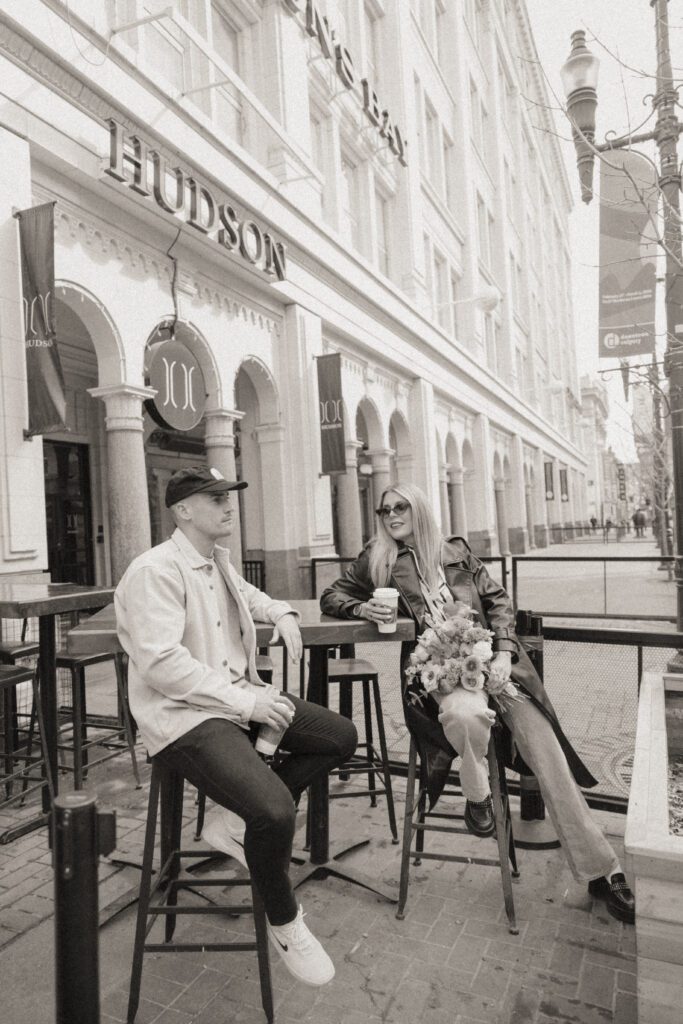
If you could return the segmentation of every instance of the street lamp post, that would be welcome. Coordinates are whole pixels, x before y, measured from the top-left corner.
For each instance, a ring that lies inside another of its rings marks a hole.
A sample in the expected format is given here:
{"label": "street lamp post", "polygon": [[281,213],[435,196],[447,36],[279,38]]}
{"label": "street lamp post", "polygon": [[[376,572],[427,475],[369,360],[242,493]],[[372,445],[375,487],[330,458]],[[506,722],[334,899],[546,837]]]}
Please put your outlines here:
{"label": "street lamp post", "polygon": [[677,595],[677,630],[683,633],[683,559],[680,554],[683,541],[683,254],[681,241],[680,210],[681,177],[678,165],[678,139],[683,127],[676,114],[677,92],[674,85],[669,42],[668,0],[649,0],[655,16],[657,59],[656,91],[652,101],[657,118],[654,130],[648,133],[630,134],[598,145],[594,144],[599,60],[587,49],[584,32],[573,32],[571,54],[561,70],[567,101],[567,110],[572,126],[583,201],[589,204],[592,198],[592,174],[595,154],[621,148],[629,148],[636,142],[655,141],[659,156],[658,184],[663,204],[664,246],[666,263],[665,294],[667,337],[664,369],[669,381],[669,397],[671,413],[674,499],[674,548]]}

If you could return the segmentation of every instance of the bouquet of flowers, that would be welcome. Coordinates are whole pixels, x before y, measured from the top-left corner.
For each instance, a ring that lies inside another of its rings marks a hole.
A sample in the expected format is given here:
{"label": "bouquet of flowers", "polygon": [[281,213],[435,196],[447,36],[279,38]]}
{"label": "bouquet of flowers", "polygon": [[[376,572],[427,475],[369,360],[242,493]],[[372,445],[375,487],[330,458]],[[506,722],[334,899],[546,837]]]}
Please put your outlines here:
{"label": "bouquet of flowers", "polygon": [[442,617],[438,622],[434,617],[426,616],[428,627],[419,637],[406,670],[406,678],[417,683],[428,693],[436,690],[442,694],[452,693],[458,685],[470,690],[483,690],[503,708],[508,701],[522,699],[518,689],[511,679],[503,680],[489,671],[493,655],[492,640],[494,633],[475,623],[473,609],[462,602],[445,603],[442,609]]}

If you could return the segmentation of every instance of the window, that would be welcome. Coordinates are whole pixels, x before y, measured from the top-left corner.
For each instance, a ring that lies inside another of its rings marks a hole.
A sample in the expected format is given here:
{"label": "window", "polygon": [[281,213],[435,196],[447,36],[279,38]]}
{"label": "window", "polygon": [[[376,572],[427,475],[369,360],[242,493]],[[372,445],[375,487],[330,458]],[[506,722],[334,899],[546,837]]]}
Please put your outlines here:
{"label": "window", "polygon": [[484,201],[481,196],[477,192],[477,224],[479,244],[479,257],[486,266],[490,266],[492,254],[492,243],[494,228],[494,218],[488,210]]}
{"label": "window", "polygon": [[433,308],[434,318],[443,327],[450,327],[450,301],[448,295],[447,263],[445,257],[435,249],[433,255]]}
{"label": "window", "polygon": [[462,285],[461,277],[456,270],[452,269],[450,278],[452,321],[453,332],[456,337],[460,337],[460,330],[459,315]]}
{"label": "window", "polygon": [[435,0],[435,15],[434,19],[436,40],[436,45],[435,50],[438,64],[443,68],[447,67],[448,63],[448,29],[447,14],[445,0]]}
{"label": "window", "polygon": [[488,112],[480,97],[478,88],[471,79],[470,82],[470,106],[473,141],[480,155],[485,159],[487,155],[488,137],[489,128],[488,121]]}
{"label": "window", "polygon": [[441,150],[440,127],[436,112],[427,98],[425,98],[426,153],[426,174],[430,182],[437,190],[441,192]]}
{"label": "window", "polygon": [[385,276],[390,277],[390,260],[389,237],[390,224],[389,211],[390,202],[377,190],[375,194],[376,216],[376,226],[377,264],[380,270]]}
{"label": "window", "polygon": [[457,190],[456,157],[453,140],[448,133],[444,130],[443,135],[443,170],[445,182],[444,198],[449,209],[455,213],[457,206]]}
{"label": "window", "polygon": [[341,165],[341,194],[340,198],[341,232],[354,249],[361,252],[361,237],[359,212],[360,206],[359,183],[359,173],[357,165],[345,156],[342,156]]}
{"label": "window", "polygon": [[487,365],[494,373],[498,373],[498,364],[496,347],[495,326],[492,314],[489,313],[484,315],[484,337]]}
{"label": "window", "polygon": [[[229,82],[213,89],[214,115],[218,128],[234,139],[243,142],[242,102],[238,89]],[[213,47],[222,60],[234,71],[240,75],[239,31],[216,2],[211,4],[211,40]],[[215,66],[212,72],[214,80],[219,81],[225,77]]]}

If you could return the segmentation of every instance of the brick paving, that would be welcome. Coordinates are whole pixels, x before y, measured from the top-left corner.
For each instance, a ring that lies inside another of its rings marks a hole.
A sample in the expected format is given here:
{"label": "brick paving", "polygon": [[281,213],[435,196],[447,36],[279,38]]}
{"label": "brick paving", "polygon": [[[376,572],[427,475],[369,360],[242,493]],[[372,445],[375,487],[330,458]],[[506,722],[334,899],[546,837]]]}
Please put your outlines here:
{"label": "brick paving", "polygon": [[[307,882],[299,891],[309,924],[332,954],[338,973],[331,984],[315,991],[295,982],[274,956],[273,969],[277,1024],[551,1024],[632,1024],[636,1023],[634,930],[615,921],[571,877],[560,851],[519,851],[521,877],[513,883],[520,935],[509,935],[497,868],[425,861],[412,869],[406,919],[398,922],[394,908],[371,893],[336,878]],[[0,989],[3,993],[3,1018],[16,1024],[47,1024],[54,1021],[52,879],[46,836],[41,832],[0,848]],[[263,1022],[255,954],[150,954],[146,956],[138,1024],[247,1024]],[[135,791],[125,755],[98,769],[92,782],[103,804],[118,808],[117,851],[100,864],[100,903],[104,907],[137,883],[140,872],[129,864],[140,859],[150,770],[145,766],[143,790]],[[399,848],[391,843],[383,800],[375,810],[361,798],[342,798],[332,804],[331,839],[364,833],[372,843],[347,857],[349,863],[396,887],[399,873]],[[135,911],[131,908],[100,929],[102,1024],[124,1021]],[[248,919],[180,919],[177,934],[210,939],[236,937],[249,929]],[[492,841],[463,836],[429,836],[429,849],[458,845],[460,853],[495,855]],[[624,822],[621,816],[600,814],[598,818],[619,849]],[[194,813],[192,799],[185,800],[189,845]],[[403,782],[396,780],[397,800],[402,814]]]}

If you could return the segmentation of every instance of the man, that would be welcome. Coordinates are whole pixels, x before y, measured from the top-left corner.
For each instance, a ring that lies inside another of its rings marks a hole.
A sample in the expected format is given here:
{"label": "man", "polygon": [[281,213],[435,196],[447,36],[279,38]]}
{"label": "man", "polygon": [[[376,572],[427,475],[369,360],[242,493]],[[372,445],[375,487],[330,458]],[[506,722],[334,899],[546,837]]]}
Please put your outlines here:
{"label": "man", "polygon": [[[217,544],[233,530],[232,491],[246,487],[246,483],[226,481],[217,470],[195,467],[176,472],[168,482],[165,501],[177,527],[171,538],[132,561],[114,593],[119,638],[130,659],[129,694],[131,707],[149,754],[180,773],[218,805],[207,816],[204,839],[247,866],[264,900],[270,939],[293,976],[310,985],[323,985],[335,975],[332,961],[304,923],[302,908],[297,906],[288,874],[298,799],[314,778],[344,763],[356,749],[357,735],[353,723],[321,707],[282,693],[258,679],[255,664],[256,638],[254,620],[270,622],[275,626],[271,643],[281,637],[293,662],[301,659],[302,645],[296,614],[286,602],[273,600],[238,575],[230,563],[228,550]],[[280,745],[289,755],[274,771],[260,757],[252,745],[262,725],[285,731]]]}

